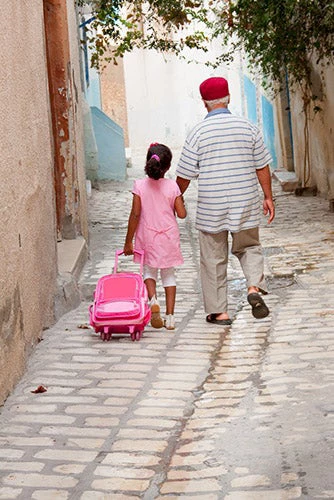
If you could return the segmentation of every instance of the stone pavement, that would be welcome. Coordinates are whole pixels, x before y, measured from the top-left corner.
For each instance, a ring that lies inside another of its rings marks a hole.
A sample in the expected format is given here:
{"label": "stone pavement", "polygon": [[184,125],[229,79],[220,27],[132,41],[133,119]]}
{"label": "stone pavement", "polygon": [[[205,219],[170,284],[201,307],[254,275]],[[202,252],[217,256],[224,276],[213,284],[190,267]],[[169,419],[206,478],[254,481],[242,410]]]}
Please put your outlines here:
{"label": "stone pavement", "polygon": [[[2,409],[0,416],[0,499],[68,500],[194,499],[199,500],[269,500],[334,498],[334,406],[333,395],[334,373],[334,245],[333,214],[328,212],[328,202],[316,197],[295,197],[276,186],[277,220],[268,228],[263,221],[261,232],[266,255],[266,272],[271,290],[267,301],[272,313],[268,318],[258,321],[252,318],[246,299],[245,283],[237,261],[232,256],[229,268],[229,295],[234,323],[229,329],[206,324],[200,296],[197,234],[194,228],[195,185],[185,195],[189,216],[180,225],[185,264],[179,269],[175,332],[146,328],[143,338],[137,343],[125,335],[105,343],[88,326],[88,307],[97,278],[112,271],[115,249],[122,248],[130,208],[132,179],[105,185],[90,198],[91,256],[81,276],[82,304],[47,331],[31,357],[26,373]],[[127,270],[137,269],[128,257],[119,264]],[[42,393],[32,393],[39,385],[48,389]]]}

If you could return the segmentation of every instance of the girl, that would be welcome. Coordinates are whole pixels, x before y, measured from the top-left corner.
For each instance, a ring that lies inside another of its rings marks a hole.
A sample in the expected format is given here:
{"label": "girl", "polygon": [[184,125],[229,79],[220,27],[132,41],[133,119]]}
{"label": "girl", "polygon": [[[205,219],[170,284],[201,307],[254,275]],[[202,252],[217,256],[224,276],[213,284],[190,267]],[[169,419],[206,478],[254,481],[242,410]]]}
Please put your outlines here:
{"label": "girl", "polygon": [[[133,239],[135,235],[135,248],[144,251],[144,279],[148,292],[149,302],[151,310],[151,325],[155,328],[165,327],[169,330],[175,329],[174,311],[176,292],[176,284],[174,266],[183,264],[183,259],[180,248],[180,236],[175,214],[180,218],[186,218],[186,211],[181,193],[176,181],[163,178],[171,165],[172,153],[168,147],[158,143],[150,144],[147,154],[145,170],[147,177],[134,181],[132,210],[129,217],[127,233],[124,248],[125,255],[133,255]],[[160,307],[156,294],[156,284],[159,268],[162,284],[165,290],[166,308],[165,322],[160,315]]]}

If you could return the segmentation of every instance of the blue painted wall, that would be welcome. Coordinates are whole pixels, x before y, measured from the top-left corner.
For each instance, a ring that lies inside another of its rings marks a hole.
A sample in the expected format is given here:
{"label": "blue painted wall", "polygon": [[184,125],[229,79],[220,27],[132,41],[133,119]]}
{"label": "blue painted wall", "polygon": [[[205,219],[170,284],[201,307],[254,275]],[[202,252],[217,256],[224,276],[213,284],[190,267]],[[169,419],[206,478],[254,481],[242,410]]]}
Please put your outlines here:
{"label": "blue painted wall", "polygon": [[262,112],[263,122],[263,131],[264,141],[270,152],[272,156],[273,161],[270,167],[277,168],[277,160],[275,148],[275,137],[274,118],[274,114],[273,107],[269,100],[264,96],[262,94],[261,99]]}
{"label": "blue painted wall", "polygon": [[256,88],[252,81],[245,75],[244,76],[244,89],[246,101],[247,117],[247,118],[255,124],[259,123],[258,122],[257,117],[256,92]]}
{"label": "blue painted wall", "polygon": [[[86,99],[90,108],[91,118],[87,116],[85,122],[85,145],[86,167],[86,174],[92,181],[123,180],[126,178],[126,163],[124,137],[123,129],[107,116],[101,109],[101,99],[100,76],[96,69],[92,68],[90,63],[91,59],[91,52],[89,48],[89,44],[85,43],[82,47],[82,67],[84,79],[84,89]],[[81,39],[87,42],[86,32],[85,27],[95,18],[90,18],[83,21],[80,26],[81,30]]]}
{"label": "blue painted wall", "polygon": [[[262,132],[264,141],[272,156],[273,160],[271,167],[273,168],[277,168],[277,158],[275,148],[275,138],[274,117],[274,113],[272,104],[265,96],[261,95]],[[257,101],[256,88],[253,82],[244,74],[244,90],[246,103],[247,117],[251,122],[258,125]]]}
{"label": "blue painted wall", "polygon": [[88,19],[83,21],[80,26],[80,33],[81,39],[84,43],[81,45],[82,55],[82,66],[84,78],[84,88],[85,94],[87,101],[90,106],[95,106],[101,109],[101,97],[100,82],[100,78],[99,74],[95,68],[91,67],[91,52],[87,38],[86,29],[86,24],[89,24],[94,18]]}
{"label": "blue painted wall", "polygon": [[97,77],[92,73],[89,86],[87,87],[86,92],[86,98],[90,106],[94,106],[100,108],[101,110],[101,98],[100,85],[100,81],[98,77]]}
{"label": "blue painted wall", "polygon": [[126,161],[124,139],[123,129],[98,108],[93,106],[91,107],[93,127],[98,151],[98,180],[117,180],[121,181],[126,179]]}

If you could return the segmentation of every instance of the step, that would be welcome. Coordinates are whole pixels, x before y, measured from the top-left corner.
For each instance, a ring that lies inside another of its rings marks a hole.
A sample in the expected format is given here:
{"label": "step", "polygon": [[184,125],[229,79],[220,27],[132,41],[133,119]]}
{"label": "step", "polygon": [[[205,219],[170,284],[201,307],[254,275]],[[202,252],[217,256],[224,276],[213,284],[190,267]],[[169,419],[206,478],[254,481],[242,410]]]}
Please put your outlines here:
{"label": "step", "polygon": [[274,170],[272,173],[272,177],[277,180],[280,184],[282,188],[282,190],[286,192],[293,191],[299,186],[299,182],[295,172],[293,172],[285,170]]}
{"label": "step", "polygon": [[77,281],[78,279],[88,256],[88,252],[86,240],[81,236],[74,239],[67,240],[65,239],[57,243],[58,261],[58,270],[60,274],[68,273],[72,275]]}

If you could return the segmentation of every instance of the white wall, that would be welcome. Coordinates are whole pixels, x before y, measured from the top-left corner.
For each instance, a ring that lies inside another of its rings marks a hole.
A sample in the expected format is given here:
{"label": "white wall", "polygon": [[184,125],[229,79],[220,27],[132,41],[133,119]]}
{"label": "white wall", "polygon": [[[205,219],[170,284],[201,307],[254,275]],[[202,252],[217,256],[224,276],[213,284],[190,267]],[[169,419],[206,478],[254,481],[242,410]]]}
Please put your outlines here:
{"label": "white wall", "polygon": [[[310,165],[309,169],[304,170],[305,150],[305,137],[304,133],[305,119],[302,109],[303,105],[302,97],[298,89],[291,93],[292,126],[294,153],[294,165],[297,176],[304,186],[316,186],[320,195],[330,200],[334,199],[334,150],[333,146],[334,134],[334,96],[333,92],[334,84],[334,77],[333,64],[323,69],[322,74],[322,88],[321,86],[322,100],[314,102],[322,108],[318,113],[310,112],[309,125],[309,149]],[[305,178],[309,177],[309,182],[304,184]],[[319,90],[313,89],[315,94],[319,94]],[[310,169],[310,176],[307,175]]]}
{"label": "white wall", "polygon": [[[229,80],[231,99],[230,109],[233,113],[242,114],[242,109],[239,60],[232,69],[223,68],[214,70],[202,64],[188,63],[172,55],[164,56],[154,51],[137,50],[125,56],[124,62],[125,80],[127,102],[129,135],[132,163],[135,168],[144,168],[146,152],[150,142],[161,142],[170,147],[173,153],[172,172],[175,168],[184,141],[187,134],[196,123],[205,117],[206,112],[199,93],[199,86],[202,81],[211,76],[223,76]],[[202,58],[204,62],[207,55],[203,54]],[[199,58],[201,54],[197,52],[195,57]],[[215,49],[211,53],[213,58]]]}

